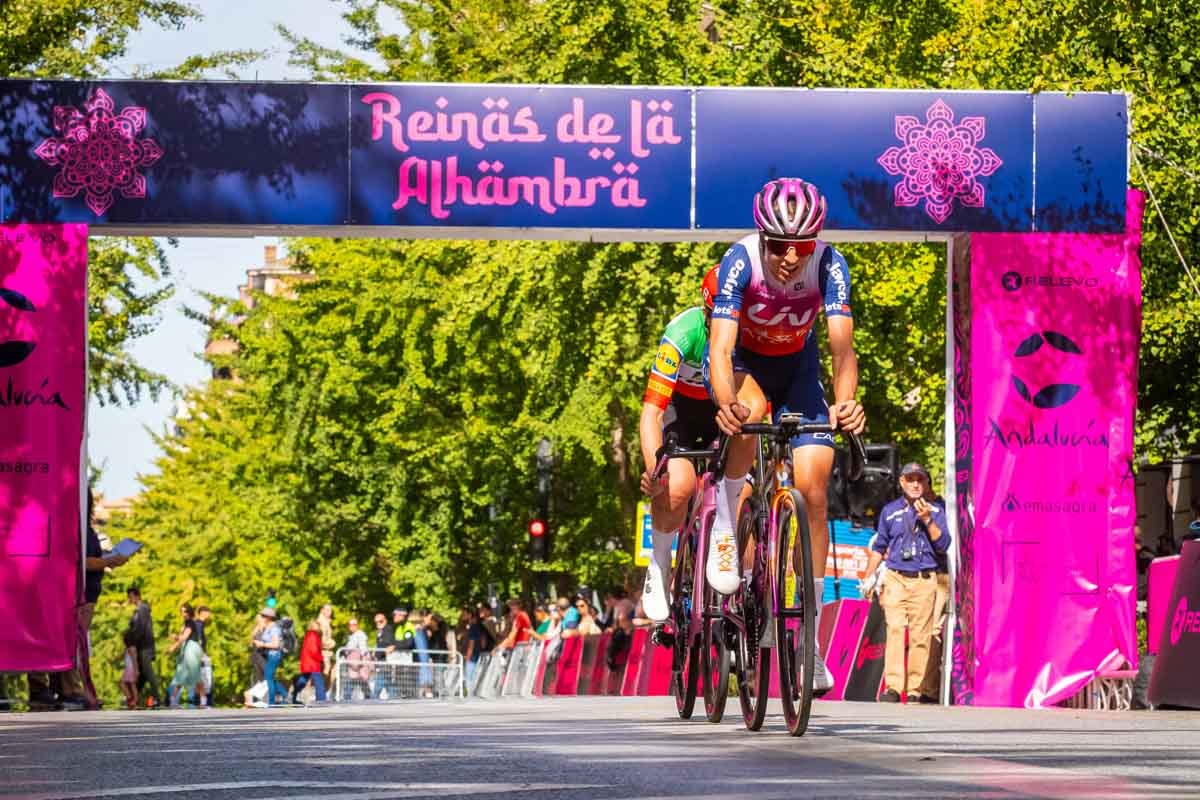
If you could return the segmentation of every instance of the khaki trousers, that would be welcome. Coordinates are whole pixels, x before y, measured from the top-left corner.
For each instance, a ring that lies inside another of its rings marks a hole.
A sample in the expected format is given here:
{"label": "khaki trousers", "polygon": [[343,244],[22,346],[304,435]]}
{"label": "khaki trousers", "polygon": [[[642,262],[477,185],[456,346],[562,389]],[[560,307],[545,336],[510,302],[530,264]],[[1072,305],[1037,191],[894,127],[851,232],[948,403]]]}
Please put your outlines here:
{"label": "khaki trousers", "polygon": [[[924,677],[928,660],[933,623],[936,594],[936,581],[932,573],[928,578],[904,576],[889,570],[886,575],[881,596],[881,604],[884,610],[887,629],[885,657],[885,687],[903,696],[918,693]],[[905,630],[908,630],[907,684],[905,664]]]}
{"label": "khaki trousers", "polygon": [[928,661],[920,691],[922,695],[931,698],[940,698],[943,648],[943,638],[945,631],[945,614],[950,594],[950,579],[948,573],[936,573],[936,590],[933,617],[933,624]]}

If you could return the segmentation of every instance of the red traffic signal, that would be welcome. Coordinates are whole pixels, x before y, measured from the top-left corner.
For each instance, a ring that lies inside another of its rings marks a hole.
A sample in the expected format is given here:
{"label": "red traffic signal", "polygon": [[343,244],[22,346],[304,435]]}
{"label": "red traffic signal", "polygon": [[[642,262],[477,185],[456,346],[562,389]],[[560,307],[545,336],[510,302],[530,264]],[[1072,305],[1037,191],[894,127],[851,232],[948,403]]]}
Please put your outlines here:
{"label": "red traffic signal", "polygon": [[546,526],[545,522],[539,519],[534,519],[529,524],[529,533],[533,538],[542,537],[546,531]]}

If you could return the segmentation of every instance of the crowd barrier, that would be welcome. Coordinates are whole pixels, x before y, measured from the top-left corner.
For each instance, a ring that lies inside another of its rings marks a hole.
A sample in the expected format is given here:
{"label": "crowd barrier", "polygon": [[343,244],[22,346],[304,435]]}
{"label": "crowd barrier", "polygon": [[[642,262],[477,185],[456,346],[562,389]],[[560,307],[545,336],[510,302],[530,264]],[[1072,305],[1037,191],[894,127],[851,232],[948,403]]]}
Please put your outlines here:
{"label": "crowd barrier", "polygon": [[430,699],[441,699],[464,696],[466,692],[463,660],[461,654],[452,651],[438,650],[391,652],[381,649],[361,650],[342,648],[337,650],[334,668],[332,700],[345,703],[369,700]]}
{"label": "crowd barrier", "polygon": [[[593,695],[624,696],[664,696],[670,694],[672,651],[652,644],[648,628],[640,627],[631,631],[627,649],[609,654],[612,632],[591,636],[523,643],[509,650],[482,654],[473,667],[468,664],[468,674],[475,676],[468,686],[468,695],[481,698]],[[826,605],[819,636],[822,652],[829,654],[825,661],[836,676],[838,688],[827,698],[874,701],[882,683],[885,628],[881,608],[865,600],[839,600]],[[773,670],[771,696],[779,695]]]}
{"label": "crowd barrier", "polygon": [[466,669],[473,679],[467,682],[467,694],[481,698],[592,695],[666,695],[670,694],[671,654],[669,649],[655,647],[649,640],[649,630],[637,627],[631,634],[627,649],[614,654],[613,665],[608,663],[611,632],[593,636],[525,642],[507,650],[482,654],[474,665]]}

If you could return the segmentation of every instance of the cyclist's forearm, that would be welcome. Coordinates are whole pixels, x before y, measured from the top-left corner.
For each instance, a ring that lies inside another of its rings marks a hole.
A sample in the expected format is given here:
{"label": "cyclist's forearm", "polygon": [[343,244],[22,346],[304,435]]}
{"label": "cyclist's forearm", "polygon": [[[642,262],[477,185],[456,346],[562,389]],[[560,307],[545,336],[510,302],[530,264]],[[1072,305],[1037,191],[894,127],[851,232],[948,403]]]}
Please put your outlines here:
{"label": "cyclist's forearm", "polygon": [[717,405],[725,405],[735,402],[738,397],[733,373],[732,356],[738,333],[737,322],[721,319],[712,321],[711,328],[709,365],[711,387]]}
{"label": "cyclist's forearm", "polygon": [[836,403],[840,403],[855,399],[858,386],[858,364],[856,354],[852,348],[843,353],[834,353],[832,357],[834,397]]}
{"label": "cyclist's forearm", "polygon": [[656,454],[662,443],[662,419],[664,415],[664,411],[651,403],[644,403],[639,425],[642,458],[646,470],[652,470],[656,464]]}

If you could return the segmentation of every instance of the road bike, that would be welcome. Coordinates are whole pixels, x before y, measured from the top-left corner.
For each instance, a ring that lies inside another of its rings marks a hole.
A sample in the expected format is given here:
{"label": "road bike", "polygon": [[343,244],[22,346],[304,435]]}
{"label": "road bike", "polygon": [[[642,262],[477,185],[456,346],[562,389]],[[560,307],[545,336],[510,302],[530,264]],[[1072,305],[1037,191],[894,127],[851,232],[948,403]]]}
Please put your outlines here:
{"label": "road bike", "polygon": [[[806,732],[811,708],[816,647],[816,598],[807,509],[802,495],[791,485],[790,440],[797,435],[838,432],[828,423],[807,423],[798,415],[782,414],[778,423],[743,423],[741,433],[758,436],[758,453],[753,472],[753,492],[743,505],[737,522],[738,549],[744,563],[748,548],[752,546],[752,572],[736,594],[724,599],[721,645],[733,651],[739,701],[747,729],[760,730],[765,718],[770,684],[772,648],[778,668],[778,687],[788,733],[798,737]],[[849,481],[861,478],[867,454],[859,437],[844,432],[850,442]]]}
{"label": "road bike", "polygon": [[657,644],[672,647],[672,670],[671,687],[679,716],[685,720],[692,717],[697,696],[702,689],[707,720],[716,723],[723,718],[729,691],[731,660],[726,638],[722,612],[723,598],[706,583],[705,571],[709,533],[715,517],[716,485],[723,472],[728,439],[722,435],[714,449],[681,449],[672,436],[659,450],[651,481],[661,480],[671,458],[691,459],[697,474],[697,483],[683,524],[678,533],[678,543],[670,587],[671,605],[665,630],[656,633]]}

